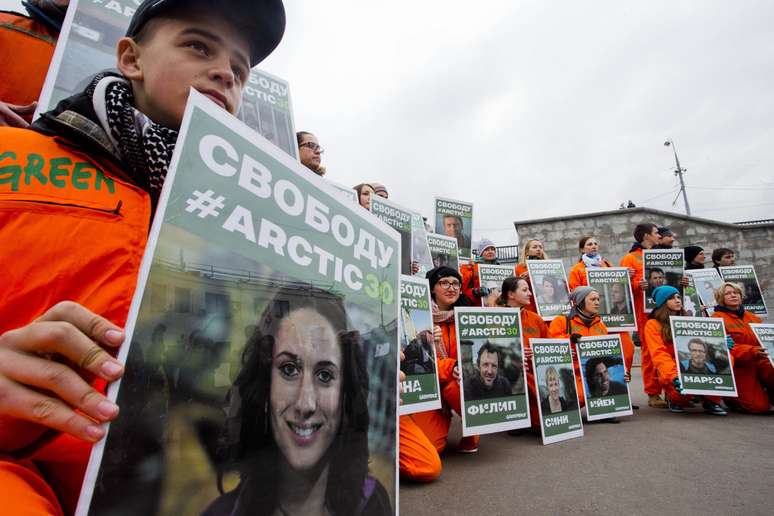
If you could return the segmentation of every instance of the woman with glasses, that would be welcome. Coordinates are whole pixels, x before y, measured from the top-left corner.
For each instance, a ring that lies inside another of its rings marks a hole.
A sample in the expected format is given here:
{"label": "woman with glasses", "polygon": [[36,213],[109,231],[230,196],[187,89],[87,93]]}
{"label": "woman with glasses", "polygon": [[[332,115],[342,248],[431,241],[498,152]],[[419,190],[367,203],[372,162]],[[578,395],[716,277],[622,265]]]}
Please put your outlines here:
{"label": "woman with glasses", "polygon": [[301,131],[297,133],[297,140],[299,152],[299,159],[302,164],[320,176],[324,175],[326,171],[324,166],[321,165],[321,156],[324,150],[320,145],[315,135],[306,131]]}

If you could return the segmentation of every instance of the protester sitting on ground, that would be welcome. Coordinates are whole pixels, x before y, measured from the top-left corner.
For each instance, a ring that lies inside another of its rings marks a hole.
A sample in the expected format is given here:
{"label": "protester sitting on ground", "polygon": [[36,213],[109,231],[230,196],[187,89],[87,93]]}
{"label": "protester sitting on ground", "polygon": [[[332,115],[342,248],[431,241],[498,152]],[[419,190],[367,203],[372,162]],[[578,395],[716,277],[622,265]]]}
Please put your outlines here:
{"label": "protester sitting on ground", "polygon": [[481,298],[489,295],[489,289],[480,286],[478,267],[478,263],[491,264],[500,264],[497,260],[495,244],[490,240],[486,238],[482,238],[478,244],[476,257],[474,262],[463,264],[458,268],[462,277],[463,293],[473,306],[481,306]]}
{"label": "protester sitting on ground", "polygon": [[[579,250],[582,258],[571,268],[568,280],[568,286],[571,292],[579,286],[588,286],[586,271],[588,267],[594,268],[599,267],[603,268],[612,267],[611,263],[603,259],[599,253],[599,243],[593,235],[586,235],[579,240]],[[626,301],[625,284],[616,283],[611,285],[611,302],[610,313],[629,313]],[[620,332],[626,373],[630,375],[634,354],[634,343],[629,332]],[[630,281],[634,274],[633,269],[629,269]]]}
{"label": "protester sitting on ground", "polygon": [[374,190],[375,194],[386,199],[390,197],[386,188],[383,184],[376,182],[372,182],[370,183]]}
{"label": "protester sitting on ground", "polygon": [[374,192],[372,185],[366,183],[362,183],[353,187],[357,194],[358,200],[360,206],[370,211],[371,203],[371,199]]}
{"label": "protester sitting on ground", "polygon": [[570,338],[571,347],[575,372],[579,402],[582,408],[585,404],[585,399],[580,368],[580,364],[577,354],[577,344],[581,337],[599,336],[608,334],[607,328],[599,317],[600,297],[598,291],[588,286],[580,286],[573,290],[570,296],[572,308],[568,314],[558,316],[551,321],[548,328],[549,338]]}
{"label": "protester sitting on ground", "polygon": [[[0,191],[38,200],[0,213],[0,233],[4,260],[16,264],[7,271],[0,296],[4,303],[0,325],[0,422],[0,496],[5,514],[73,514],[92,444],[106,435],[101,424],[117,418],[119,408],[98,391],[123,375],[123,366],[110,355],[124,340],[123,330],[136,283],[151,218],[169,164],[191,86],[208,95],[235,116],[249,72],[277,46],[284,32],[285,16],[281,0],[247,4],[225,0],[215,9],[205,1],[147,0],[138,7],[126,35],[117,43],[117,74],[99,74],[84,92],[61,102],[54,111],[45,114],[29,129],[0,127],[0,140],[6,150],[5,167],[37,159],[40,165],[36,181],[0,184]],[[78,216],[74,225],[73,205],[103,209],[105,216]],[[64,170],[73,163],[72,181],[54,180],[55,166]],[[97,379],[92,386],[83,377]]]}
{"label": "protester sitting on ground", "polygon": [[321,165],[321,156],[324,150],[319,144],[317,137],[312,133],[304,131],[300,131],[296,133],[299,152],[299,161],[310,170],[320,176],[325,175],[326,171],[325,167]]}
{"label": "protester sitting on ground", "polygon": [[499,306],[515,308],[520,308],[521,329],[528,394],[530,398],[530,410],[532,427],[538,429],[540,425],[539,417],[537,409],[538,395],[535,389],[535,379],[532,364],[532,351],[530,342],[532,338],[548,338],[548,328],[545,322],[537,313],[526,309],[530,304],[532,297],[527,280],[520,277],[512,276],[503,281],[501,293],[497,303]]}
{"label": "protester sitting on ground", "polygon": [[725,402],[730,408],[755,413],[766,413],[774,403],[774,371],[767,350],[761,346],[750,326],[751,323],[761,323],[760,317],[742,308],[742,288],[737,284],[725,281],[715,292],[716,307],[712,316],[723,319],[727,335],[733,340],[734,345],[730,352],[733,359],[733,369],[738,395],[737,399],[727,398]]}
{"label": "protester sitting on ground", "polygon": [[0,126],[8,126],[24,128],[31,122],[53,54],[60,29],[70,0],[30,0],[24,4],[28,12],[28,16],[12,12],[0,12],[0,62],[3,66],[0,70]]}
{"label": "protester sitting on ground", "polygon": [[684,247],[685,269],[688,270],[704,269],[705,255],[703,248],[699,246],[692,246],[694,245]]}
{"label": "protester sitting on ground", "polygon": [[631,283],[637,327],[640,342],[642,370],[643,388],[648,397],[648,406],[659,408],[667,408],[667,403],[660,397],[661,388],[654,375],[654,369],[644,334],[644,328],[647,321],[647,313],[645,312],[643,291],[648,288],[648,282],[643,277],[643,249],[650,249],[657,245],[660,239],[657,226],[651,223],[641,223],[636,226],[633,233],[635,241],[628,254],[621,259],[620,266],[630,268]]}
{"label": "protester sitting on ground", "polygon": [[[534,287],[532,284],[528,274],[526,262],[528,260],[543,260],[547,259],[544,249],[543,243],[537,239],[528,239],[525,243],[519,258],[519,261],[515,269],[515,275],[523,278],[527,280],[530,290],[534,292]],[[535,300],[533,296],[528,307],[525,308],[534,312],[537,313],[537,309]]]}
{"label": "protester sitting on ground", "polygon": [[716,269],[723,266],[733,266],[735,263],[735,252],[729,248],[725,248],[721,247],[713,250],[711,258],[712,258],[713,265]]}
{"label": "protester sitting on ground", "polygon": [[[669,411],[677,413],[683,413],[685,408],[693,406],[692,396],[681,394],[682,388],[679,381],[672,334],[669,320],[671,316],[685,316],[679,291],[672,286],[664,285],[656,289],[653,294],[655,307],[651,313],[645,326],[645,336],[657,375],[658,380],[667,397]],[[728,413],[720,406],[720,398],[715,396],[702,396],[703,406],[706,412],[713,415],[724,416]]]}
{"label": "protester sitting on ground", "polygon": [[[412,415],[413,420],[435,446],[439,453],[445,449],[451,421],[450,409],[461,415],[460,375],[458,363],[454,306],[469,306],[469,302],[460,293],[462,279],[458,271],[446,266],[442,266],[427,272],[432,300],[434,329],[437,357],[437,366],[444,407],[438,410],[417,413]],[[478,450],[479,436],[471,436],[460,439],[457,450],[464,453],[472,453]]]}
{"label": "protester sitting on ground", "polygon": [[671,249],[674,247],[677,237],[671,229],[663,226],[658,228],[657,232],[658,232],[659,239],[657,244],[652,247],[655,249]]}

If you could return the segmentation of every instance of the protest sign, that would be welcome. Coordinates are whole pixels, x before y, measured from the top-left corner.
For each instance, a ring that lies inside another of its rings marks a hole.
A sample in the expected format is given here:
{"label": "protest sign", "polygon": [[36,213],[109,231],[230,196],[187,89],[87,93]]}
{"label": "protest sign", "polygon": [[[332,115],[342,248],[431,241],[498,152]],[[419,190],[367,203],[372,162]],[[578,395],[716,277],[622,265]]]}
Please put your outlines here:
{"label": "protest sign", "polygon": [[[169,514],[201,514],[214,505],[228,515],[236,505],[249,513],[277,511],[275,493],[298,494],[299,487],[276,473],[282,465],[296,470],[300,453],[309,467],[343,468],[363,472],[345,484],[329,479],[328,489],[362,492],[364,484],[385,492],[396,512],[398,394],[399,234],[341,196],[317,176],[203,96],[192,90],[148,241],[126,327],[126,341],[118,354],[128,373],[107,392],[121,407],[121,414],[91,455],[77,514]],[[299,412],[303,391],[319,401]],[[351,514],[360,500],[335,512]]]}
{"label": "protest sign", "polygon": [[687,316],[696,317],[705,317],[706,315],[702,307],[702,303],[698,293],[694,279],[691,275],[687,275],[688,285],[684,287],[683,294],[683,310],[685,311]]}
{"label": "protest sign", "polygon": [[406,377],[402,384],[400,414],[404,415],[428,410],[441,409],[441,401],[434,338],[429,285],[428,280],[412,276],[402,275],[400,279],[400,292],[401,316],[399,320],[399,340],[404,356],[400,366]]}
{"label": "protest sign", "polygon": [[514,266],[479,263],[478,268],[479,284],[482,289],[487,289],[489,294],[481,296],[481,305],[484,306],[494,307],[497,299],[500,295],[504,279],[514,275]]}
{"label": "protest sign", "polygon": [[675,358],[677,363],[678,374],[683,390],[683,394],[726,396],[736,396],[737,392],[728,348],[723,320],[716,318],[706,318],[671,316],[670,323],[673,337]]}
{"label": "protest sign", "polygon": [[761,345],[768,353],[768,357],[774,367],[774,324],[769,324],[751,323],[750,325],[758,340]]}
{"label": "protest sign", "polygon": [[628,269],[620,267],[613,267],[609,268],[586,268],[587,282],[589,286],[597,290],[600,295],[600,318],[610,332],[636,331],[636,319],[634,313],[633,297]]}
{"label": "protest sign", "polygon": [[427,231],[422,216],[418,213],[412,213],[412,259],[418,267],[416,275],[424,278],[427,272],[433,268],[433,263],[431,254],[427,240]]}
{"label": "protest sign", "polygon": [[370,208],[372,213],[378,218],[397,231],[401,237],[401,273],[405,275],[412,275],[411,267],[412,257],[412,247],[413,243],[412,234],[412,215],[411,211],[404,208],[389,200],[373,194],[371,198]]}
{"label": "protest sign", "polygon": [[684,272],[684,251],[681,249],[645,249],[643,252],[643,266],[644,270],[643,277],[648,283],[647,288],[643,291],[645,312],[650,312],[655,307],[655,303],[652,297],[653,290],[659,286],[666,285],[670,285],[678,290],[682,299],[683,293],[683,289],[681,282]]}
{"label": "protest sign", "polygon": [[329,186],[340,192],[341,196],[351,202],[356,203],[359,207],[359,203],[357,193],[353,188],[350,188],[330,180],[326,180]]}
{"label": "protest sign", "polygon": [[457,239],[453,237],[448,237],[443,235],[427,233],[426,237],[434,267],[447,266],[457,270],[459,269]]}
{"label": "protest sign", "polygon": [[472,222],[473,204],[462,201],[442,198],[435,198],[435,229],[436,233],[456,238],[458,244],[459,256],[470,259],[472,255]]}
{"label": "protest sign", "polygon": [[551,320],[560,315],[568,313],[570,309],[569,294],[564,267],[561,260],[528,260],[526,264],[530,280],[533,287],[538,314],[545,320]]}
{"label": "protest sign", "polygon": [[581,338],[577,345],[577,353],[580,364],[581,375],[585,391],[585,408],[588,421],[592,421],[602,419],[633,414],[628,386],[625,380],[625,369],[620,335],[606,335],[602,336]]}
{"label": "protest sign", "polygon": [[[124,36],[134,13],[142,2],[138,0],[70,0],[65,18],[39,99],[34,118],[54,108],[61,100],[84,91],[93,77],[103,71],[116,70],[116,48],[119,39]],[[291,99],[287,82],[264,71],[253,68],[244,89],[242,103],[238,117],[251,127],[294,158],[298,157],[297,142],[295,134]]]}
{"label": "protest sign", "polygon": [[719,267],[720,274],[723,280],[737,284],[742,287],[743,295],[742,301],[744,309],[759,316],[768,317],[767,309],[757,277],[754,266],[750,265]]}
{"label": "protest sign", "polygon": [[456,332],[461,378],[461,392],[463,431],[464,436],[483,434],[530,427],[530,416],[526,392],[519,310],[511,308],[483,308],[461,307],[455,309]]}
{"label": "protest sign", "polygon": [[687,270],[686,274],[693,280],[693,284],[695,288],[700,300],[706,311],[708,316],[712,316],[716,303],[714,295],[715,291],[720,287],[723,281],[715,268],[703,269]]}
{"label": "protest sign", "polygon": [[535,374],[535,388],[538,395],[538,406],[541,422],[541,432],[544,445],[583,436],[583,429],[569,339],[538,339],[532,338],[530,342],[533,354],[532,363]]}

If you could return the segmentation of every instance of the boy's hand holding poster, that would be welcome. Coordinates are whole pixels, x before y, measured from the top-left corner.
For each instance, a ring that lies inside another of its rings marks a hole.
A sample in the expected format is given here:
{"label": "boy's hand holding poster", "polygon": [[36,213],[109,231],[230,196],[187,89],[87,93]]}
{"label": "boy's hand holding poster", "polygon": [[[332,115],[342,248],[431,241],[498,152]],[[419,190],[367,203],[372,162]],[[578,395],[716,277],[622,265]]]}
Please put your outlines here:
{"label": "boy's hand holding poster", "polygon": [[683,394],[726,396],[737,396],[733,369],[727,343],[723,319],[671,316],[670,320],[679,379],[683,389]]}
{"label": "boy's hand holding poster", "polygon": [[392,515],[396,511],[397,352],[399,236],[285,154],[204,97],[192,90],[147,246],[119,358],[126,363],[126,376],[108,392],[122,410],[103,441],[93,450],[77,514],[236,514],[273,514],[300,492],[299,476],[325,474],[328,482],[319,504],[336,514],[360,514],[363,510]]}

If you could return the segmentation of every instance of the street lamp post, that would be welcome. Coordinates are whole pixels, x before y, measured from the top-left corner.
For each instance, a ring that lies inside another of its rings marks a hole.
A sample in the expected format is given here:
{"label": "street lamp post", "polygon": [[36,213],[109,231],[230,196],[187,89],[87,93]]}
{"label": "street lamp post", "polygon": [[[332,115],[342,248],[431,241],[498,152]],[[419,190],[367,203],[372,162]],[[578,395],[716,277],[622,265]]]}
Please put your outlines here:
{"label": "street lamp post", "polygon": [[671,146],[673,150],[676,164],[675,175],[679,177],[680,185],[680,189],[682,194],[687,215],[691,217],[691,212],[687,196],[686,188],[684,183],[683,174],[687,169],[681,168],[678,156],[676,150],[676,146],[672,140],[669,138],[664,142],[664,146]]}

